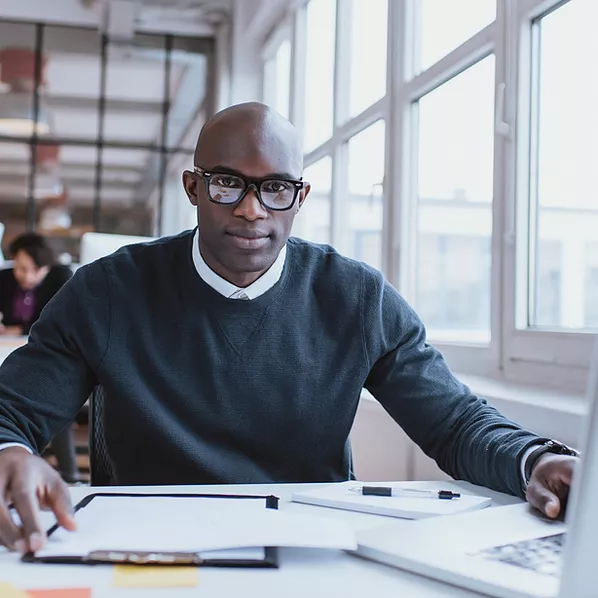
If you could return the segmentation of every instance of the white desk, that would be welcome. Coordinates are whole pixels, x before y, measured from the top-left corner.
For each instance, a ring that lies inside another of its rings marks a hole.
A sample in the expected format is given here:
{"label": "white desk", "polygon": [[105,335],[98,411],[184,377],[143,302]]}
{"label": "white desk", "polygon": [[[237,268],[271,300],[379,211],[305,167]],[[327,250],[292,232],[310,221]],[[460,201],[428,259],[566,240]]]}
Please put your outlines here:
{"label": "white desk", "polygon": [[[365,596],[403,598],[442,598],[471,597],[475,594],[338,551],[298,549],[280,549],[280,569],[199,568],[199,587],[184,589],[146,589],[112,588],[112,566],[33,565],[21,563],[18,555],[0,550],[0,581],[8,581],[23,589],[69,587],[93,587],[92,598],[123,598],[182,597],[223,598],[238,596],[245,598],[361,598]],[[290,503],[290,494],[297,489],[314,486],[286,485],[255,486],[217,486],[126,488],[126,492],[184,492],[195,491],[233,493],[275,494],[281,498],[279,508],[302,512],[311,512],[345,520],[359,530],[390,523],[397,526],[397,532],[410,522],[390,518]],[[442,483],[447,489],[464,490],[492,497],[495,504],[511,504],[518,499],[462,483]],[[93,491],[124,491],[124,488],[102,488],[76,487],[71,489],[74,503]]]}
{"label": "white desk", "polygon": [[0,336],[0,365],[10,353],[27,342],[27,336],[18,336],[6,335],[4,336]]}

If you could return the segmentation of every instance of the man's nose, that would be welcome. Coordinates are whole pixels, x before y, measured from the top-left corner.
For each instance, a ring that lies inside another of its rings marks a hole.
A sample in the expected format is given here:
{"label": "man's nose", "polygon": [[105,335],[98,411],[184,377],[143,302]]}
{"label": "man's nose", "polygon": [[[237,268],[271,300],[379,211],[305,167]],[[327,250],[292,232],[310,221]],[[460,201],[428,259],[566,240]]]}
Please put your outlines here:
{"label": "man's nose", "polygon": [[235,208],[234,213],[237,216],[242,217],[250,221],[266,218],[268,214],[266,210],[262,205],[258,199],[256,187],[252,184],[248,189],[246,194],[241,201]]}

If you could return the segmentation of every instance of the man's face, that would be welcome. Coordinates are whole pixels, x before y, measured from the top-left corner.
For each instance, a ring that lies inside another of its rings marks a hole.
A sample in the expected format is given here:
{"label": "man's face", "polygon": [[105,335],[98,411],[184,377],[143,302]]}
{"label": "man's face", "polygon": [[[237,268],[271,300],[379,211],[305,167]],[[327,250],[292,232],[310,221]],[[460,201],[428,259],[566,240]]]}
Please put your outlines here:
{"label": "man's face", "polygon": [[[300,191],[290,209],[282,211],[267,209],[260,203],[254,187],[250,187],[243,199],[235,205],[216,204],[208,199],[205,178],[194,173],[186,172],[184,176],[184,185],[191,202],[197,206],[200,231],[200,247],[204,258],[213,270],[231,282],[240,286],[246,286],[255,280],[273,264],[289,236],[296,213],[309,191],[309,187]],[[207,151],[198,153],[195,165],[206,171],[242,176],[251,179],[271,179],[282,178],[299,180],[302,175],[301,161],[276,133],[266,131],[259,135],[250,130],[206,141],[209,145]]]}

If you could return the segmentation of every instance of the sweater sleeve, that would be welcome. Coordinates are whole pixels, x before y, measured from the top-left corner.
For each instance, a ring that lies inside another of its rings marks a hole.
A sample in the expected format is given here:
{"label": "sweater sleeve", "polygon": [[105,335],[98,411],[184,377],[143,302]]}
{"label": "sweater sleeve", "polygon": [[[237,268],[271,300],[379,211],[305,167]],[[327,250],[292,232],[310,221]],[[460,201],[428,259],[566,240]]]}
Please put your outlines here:
{"label": "sweater sleeve", "polygon": [[102,264],[98,262],[79,269],[71,280],[64,285],[46,306],[39,320],[33,325],[27,344],[11,353],[0,367],[0,443],[9,442],[23,443],[40,454],[56,433],[73,421],[97,381],[97,373],[108,347],[110,328],[110,301],[109,282]]}
{"label": "sweater sleeve", "polygon": [[[43,296],[38,298],[41,302],[37,309],[39,315],[47,303],[73,275],[69,267],[63,266],[54,266],[46,278],[47,282],[47,286],[44,290]],[[32,326],[34,322],[30,322],[22,324],[22,335],[29,335]]]}
{"label": "sweater sleeve", "polygon": [[426,342],[425,328],[416,313],[392,287],[381,278],[365,270],[362,282],[364,304],[362,326],[363,340],[371,367],[365,386],[377,399],[391,416],[420,447],[430,457],[451,477],[522,497],[524,492],[520,471],[521,462],[527,448],[542,439],[506,418],[484,400],[474,394],[454,376],[439,351]]}

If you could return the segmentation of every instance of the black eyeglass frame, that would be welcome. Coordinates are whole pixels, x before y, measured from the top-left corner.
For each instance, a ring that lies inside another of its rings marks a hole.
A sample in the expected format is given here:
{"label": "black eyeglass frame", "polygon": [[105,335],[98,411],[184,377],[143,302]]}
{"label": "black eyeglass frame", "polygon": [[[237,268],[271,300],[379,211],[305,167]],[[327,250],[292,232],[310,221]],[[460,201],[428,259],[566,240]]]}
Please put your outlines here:
{"label": "black eyeglass frame", "polygon": [[[257,198],[260,203],[266,210],[277,211],[289,211],[295,204],[299,193],[305,186],[305,181],[287,178],[269,177],[258,179],[249,178],[236,173],[218,170],[219,171],[207,171],[198,166],[194,166],[193,170],[194,174],[204,179],[207,198],[213,203],[223,206],[236,206],[243,200],[252,186],[255,188]],[[245,188],[237,200],[230,203],[219,202],[212,199],[209,188],[210,184],[210,180],[213,175],[227,175],[236,177],[242,180],[245,184]],[[267,181],[277,181],[291,183],[294,187],[294,194],[293,199],[288,207],[276,208],[266,205],[262,198],[260,188],[262,184]]]}

